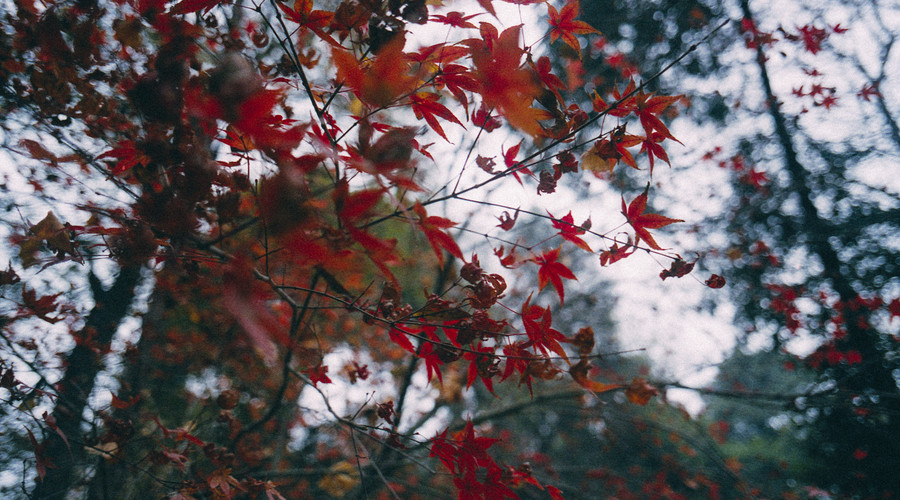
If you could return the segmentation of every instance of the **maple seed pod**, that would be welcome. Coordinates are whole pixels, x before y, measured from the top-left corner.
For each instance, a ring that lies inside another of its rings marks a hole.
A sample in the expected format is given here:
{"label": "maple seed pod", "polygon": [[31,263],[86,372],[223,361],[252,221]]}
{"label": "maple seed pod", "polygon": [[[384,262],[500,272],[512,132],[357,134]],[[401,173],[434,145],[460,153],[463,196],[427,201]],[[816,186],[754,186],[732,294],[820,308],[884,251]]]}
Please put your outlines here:
{"label": "maple seed pod", "polygon": [[435,351],[438,358],[441,362],[445,363],[449,363],[458,360],[462,355],[461,350],[451,345],[445,344],[439,344]]}
{"label": "maple seed pod", "polygon": [[460,272],[460,276],[468,282],[472,284],[475,284],[481,280],[483,272],[481,268],[479,267],[477,259],[470,263],[466,263],[462,268]]}
{"label": "maple seed pod", "polygon": [[460,324],[460,327],[457,332],[457,336],[456,341],[461,345],[467,345],[474,341],[477,335],[476,331],[468,324]]}
{"label": "maple seed pod", "polygon": [[232,389],[228,389],[230,390],[223,391],[217,398],[216,402],[219,407],[225,410],[230,410],[236,407],[238,403],[239,399],[239,395],[238,391]]}
{"label": "maple seed pod", "polygon": [[484,378],[490,378],[500,373],[499,362],[500,364],[500,359],[490,355],[480,355],[476,360],[476,369],[479,377]]}

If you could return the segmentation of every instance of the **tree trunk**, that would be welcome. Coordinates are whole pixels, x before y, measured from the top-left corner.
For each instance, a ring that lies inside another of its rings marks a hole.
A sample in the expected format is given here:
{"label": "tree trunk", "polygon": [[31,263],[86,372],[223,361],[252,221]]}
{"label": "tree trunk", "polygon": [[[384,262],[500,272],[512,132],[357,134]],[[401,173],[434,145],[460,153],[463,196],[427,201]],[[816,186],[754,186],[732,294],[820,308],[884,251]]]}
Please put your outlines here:
{"label": "tree trunk", "polygon": [[74,485],[76,468],[84,459],[84,449],[82,445],[82,418],[89,397],[93,390],[97,375],[102,367],[102,354],[107,350],[116,331],[131,306],[137,284],[140,278],[141,266],[133,265],[121,269],[112,286],[105,292],[95,276],[89,276],[95,301],[94,309],[90,312],[78,339],[92,339],[88,342],[79,342],[66,357],[65,374],[57,385],[57,403],[52,413],[59,430],[68,440],[67,444],[56,432],[47,432],[42,445],[44,453],[55,467],[48,468],[44,479],[38,481],[31,496],[36,499],[63,499]]}

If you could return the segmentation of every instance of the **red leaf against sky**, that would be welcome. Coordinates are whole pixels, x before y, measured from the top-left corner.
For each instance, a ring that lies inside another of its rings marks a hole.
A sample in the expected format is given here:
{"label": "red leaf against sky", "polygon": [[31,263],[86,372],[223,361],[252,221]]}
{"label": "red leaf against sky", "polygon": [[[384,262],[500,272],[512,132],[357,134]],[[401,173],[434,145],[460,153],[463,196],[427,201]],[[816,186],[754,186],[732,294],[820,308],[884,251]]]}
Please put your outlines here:
{"label": "red leaf against sky", "polygon": [[124,140],[118,144],[115,148],[105,152],[96,158],[99,159],[109,157],[118,159],[117,164],[111,169],[111,173],[115,175],[125,172],[137,165],[145,166],[151,160],[142,152],[136,149],[134,142],[129,140]]}
{"label": "red leaf against sky", "polygon": [[517,209],[512,217],[508,212],[504,211],[498,219],[501,223],[497,226],[506,231],[511,230],[514,226],[517,220],[519,214],[519,210]]}
{"label": "red leaf against sky", "polygon": [[721,276],[716,274],[712,274],[705,282],[706,286],[716,289],[724,287],[726,283],[726,279]]}
{"label": "red leaf against sky", "polygon": [[507,171],[509,171],[519,183],[521,186],[522,182],[519,176],[519,173],[526,174],[532,176],[533,174],[528,168],[519,164],[515,159],[518,154],[524,139],[508,150],[501,149]]}
{"label": "red leaf against sky", "polygon": [[579,236],[586,233],[585,226],[590,227],[590,217],[580,226],[575,226],[571,210],[567,215],[558,220],[549,212],[552,224],[554,228],[559,230],[559,235],[588,252],[592,252],[590,246],[583,240]]}
{"label": "red leaf against sky", "polygon": [[579,13],[579,4],[578,0],[571,0],[559,11],[552,5],[548,2],[549,19],[549,23],[552,28],[550,34],[552,43],[560,38],[571,47],[580,53],[580,45],[575,35],[580,35],[600,32],[583,21],[579,21],[575,19]]}
{"label": "red leaf against sky", "polygon": [[304,373],[307,375],[315,387],[319,382],[327,384],[332,383],[331,379],[329,378],[327,374],[329,367],[324,365],[319,364],[306,370]]}
{"label": "red leaf against sky", "polygon": [[555,249],[546,251],[534,259],[539,266],[538,276],[540,290],[544,289],[548,283],[552,283],[558,294],[562,303],[564,303],[564,288],[562,279],[576,280],[577,278],[568,267],[558,261],[561,246]]}
{"label": "red leaf against sky", "polygon": [[900,298],[895,298],[889,302],[887,308],[890,316],[891,323],[895,317],[900,317]]}
{"label": "red leaf against sky", "polygon": [[631,242],[630,237],[629,237],[628,241],[620,248],[617,241],[607,250],[601,251],[600,260],[602,266],[610,265],[631,255],[635,252],[636,248]]}
{"label": "red leaf against sky", "polygon": [[443,230],[454,227],[456,223],[445,218],[434,216],[428,216],[424,207],[418,201],[414,207],[415,213],[419,216],[418,225],[425,235],[428,240],[440,263],[443,264],[443,254],[441,248],[459,259],[463,259],[462,253],[454,239]]}
{"label": "red leaf against sky", "polygon": [[431,19],[434,21],[451,26],[459,28],[469,28],[473,29],[477,27],[468,21],[469,20],[482,14],[480,13],[473,14],[467,16],[460,12],[452,11],[444,15],[433,15]]}
{"label": "red leaf against sky", "polygon": [[666,269],[660,272],[660,278],[663,280],[670,277],[680,278],[690,273],[693,269],[695,265],[695,262],[688,262],[679,257],[673,261],[669,269]]}
{"label": "red leaf against sky", "polygon": [[285,3],[278,2],[277,5],[287,16],[292,21],[300,25],[302,29],[308,29],[321,39],[333,46],[338,47],[340,46],[324,29],[330,26],[335,15],[334,12],[319,10],[313,10],[313,0],[296,0],[293,9],[289,8]]}
{"label": "red leaf against sky", "polygon": [[[457,101],[463,105],[466,115],[468,115],[468,99],[466,91],[476,91],[479,87],[479,83],[473,78],[471,73],[467,67],[457,64],[445,64],[441,69],[438,75],[435,76],[433,84],[435,88],[439,88],[443,87],[452,94]],[[490,129],[485,129],[490,133]]]}
{"label": "red leaf against sky", "polygon": [[675,219],[652,213],[644,213],[647,206],[649,184],[644,192],[636,198],[626,207],[624,196],[622,199],[622,212],[636,233],[635,246],[642,240],[646,242],[650,247],[656,250],[662,250],[648,230],[660,228],[678,222],[683,222],[683,220]]}
{"label": "red leaf against sky", "polygon": [[440,136],[449,142],[445,133],[436,117],[439,117],[457,124],[465,128],[465,127],[447,108],[438,102],[439,96],[433,93],[419,93],[411,96],[411,106],[417,119],[424,119],[431,129],[438,133]]}
{"label": "red leaf against sky", "polygon": [[641,144],[640,154],[646,152],[649,161],[650,173],[652,177],[655,162],[653,158],[658,158],[670,165],[670,162],[667,154],[660,144],[665,138],[660,132],[653,132],[647,136]]}
{"label": "red leaf against sky", "polygon": [[530,296],[523,305],[521,312],[524,328],[529,340],[523,347],[529,347],[533,346],[543,354],[547,356],[548,350],[555,353],[564,359],[568,359],[567,354],[559,343],[569,341],[562,333],[552,328],[552,315],[550,309],[530,304]]}

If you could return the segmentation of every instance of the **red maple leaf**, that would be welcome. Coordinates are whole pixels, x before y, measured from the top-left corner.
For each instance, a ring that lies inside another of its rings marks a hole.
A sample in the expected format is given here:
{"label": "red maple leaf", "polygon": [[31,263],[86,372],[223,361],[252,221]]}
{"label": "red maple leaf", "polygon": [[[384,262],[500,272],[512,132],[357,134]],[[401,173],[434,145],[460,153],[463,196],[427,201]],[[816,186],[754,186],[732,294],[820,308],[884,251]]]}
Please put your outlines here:
{"label": "red maple leaf", "polygon": [[552,214],[548,212],[550,216],[553,227],[559,230],[558,234],[567,240],[575,244],[579,247],[589,252],[592,252],[590,246],[583,240],[579,236],[586,233],[585,227],[589,228],[591,223],[589,218],[580,226],[576,226],[571,211],[568,214],[560,219],[556,219]]}
{"label": "red maple leaf", "polygon": [[649,184],[644,192],[636,198],[626,207],[624,196],[622,199],[622,212],[636,233],[635,246],[642,240],[646,242],[650,247],[656,250],[662,250],[648,230],[660,228],[678,222],[683,222],[683,220],[670,218],[659,214],[651,213],[644,213],[647,206]]}
{"label": "red maple leaf", "polygon": [[414,211],[419,217],[418,226],[423,231],[431,246],[437,256],[440,263],[443,264],[443,257],[442,248],[452,255],[460,259],[463,259],[462,253],[454,239],[442,230],[454,227],[456,223],[445,218],[434,216],[428,216],[424,207],[418,201],[414,207]]}
{"label": "red maple leaf", "polygon": [[562,333],[552,328],[552,315],[550,309],[530,304],[530,296],[523,305],[521,313],[524,327],[529,340],[522,347],[534,347],[544,355],[548,355],[548,350],[553,352],[565,359],[568,359],[567,355],[560,343],[568,340]]}
{"label": "red maple leaf", "polygon": [[600,260],[602,266],[610,265],[629,256],[635,252],[636,248],[631,242],[630,237],[629,237],[627,242],[620,248],[617,241],[607,250],[601,251]]}
{"label": "red maple leaf", "polygon": [[417,119],[424,119],[429,126],[443,138],[449,142],[445,133],[438,121],[436,117],[439,117],[465,127],[447,108],[438,102],[439,96],[433,93],[419,93],[411,96],[411,106]]}
{"label": "red maple leaf", "polygon": [[576,280],[577,279],[573,272],[566,266],[558,261],[561,246],[555,249],[546,251],[539,256],[535,258],[535,262],[540,266],[538,271],[539,285],[540,290],[544,289],[548,283],[552,283],[558,294],[562,303],[564,303],[564,288],[562,279]]}
{"label": "red maple leaf", "polygon": [[559,11],[552,5],[548,3],[549,18],[549,22],[552,28],[550,34],[552,43],[560,38],[569,46],[580,52],[580,45],[575,35],[580,34],[600,33],[584,21],[575,20],[579,13],[579,4],[578,0],[571,0]]}
{"label": "red maple leaf", "polygon": [[658,132],[653,132],[646,137],[642,143],[640,153],[646,152],[648,157],[651,177],[654,169],[654,158],[658,158],[671,165],[667,154],[660,144],[666,137],[662,134]]}
{"label": "red maple leaf", "polygon": [[515,159],[519,152],[519,151],[524,139],[508,150],[504,150],[501,145],[501,150],[507,171],[510,172],[519,183],[521,186],[522,182],[518,174],[521,173],[533,176],[533,173],[519,162],[518,163]]}
{"label": "red maple leaf", "polygon": [[440,23],[459,28],[470,28],[474,29],[476,27],[471,23],[467,21],[482,14],[479,13],[466,16],[462,13],[457,11],[452,11],[444,15],[436,15],[432,16],[432,20]]}
{"label": "red maple leaf", "polygon": [[458,463],[460,471],[473,471],[478,467],[485,467],[495,462],[487,453],[487,449],[500,440],[495,438],[476,437],[474,431],[473,422],[469,420],[463,430],[454,434],[454,438],[457,442],[458,458]]}

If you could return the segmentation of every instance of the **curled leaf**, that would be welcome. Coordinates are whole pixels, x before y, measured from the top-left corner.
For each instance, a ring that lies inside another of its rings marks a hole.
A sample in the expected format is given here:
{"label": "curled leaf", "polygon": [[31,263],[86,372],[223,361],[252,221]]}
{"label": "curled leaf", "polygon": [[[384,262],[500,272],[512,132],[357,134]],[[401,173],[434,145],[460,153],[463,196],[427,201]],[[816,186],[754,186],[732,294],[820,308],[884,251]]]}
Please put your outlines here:
{"label": "curled leaf", "polygon": [[640,405],[646,405],[652,397],[658,395],[659,393],[658,389],[651,385],[644,378],[635,377],[625,390],[625,395],[630,402]]}
{"label": "curled leaf", "polygon": [[622,387],[620,384],[606,384],[592,380],[588,377],[588,373],[591,367],[587,359],[581,359],[578,363],[574,365],[569,369],[569,373],[578,384],[587,389],[596,393],[607,392]]}

